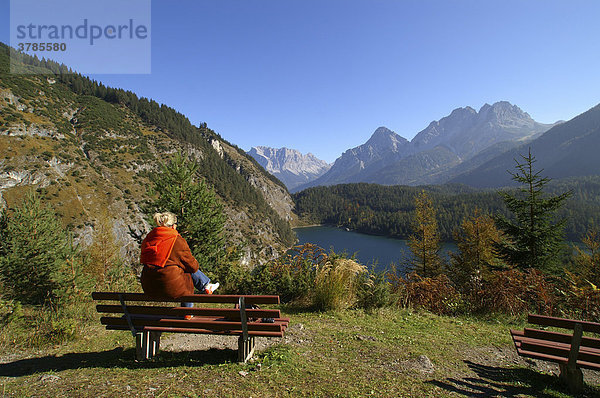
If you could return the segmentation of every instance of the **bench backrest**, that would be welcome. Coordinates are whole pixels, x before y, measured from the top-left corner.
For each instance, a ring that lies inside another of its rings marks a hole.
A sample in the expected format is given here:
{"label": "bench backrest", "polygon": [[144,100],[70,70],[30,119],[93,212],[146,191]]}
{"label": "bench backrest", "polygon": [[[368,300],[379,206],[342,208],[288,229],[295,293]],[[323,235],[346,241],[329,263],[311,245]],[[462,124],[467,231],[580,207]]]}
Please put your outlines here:
{"label": "bench backrest", "polygon": [[275,295],[215,295],[199,294],[179,297],[175,299],[171,298],[165,298],[150,296],[143,293],[93,292],[91,297],[95,300],[111,300],[118,301],[122,300],[127,301],[163,302],[182,302],[205,303],[226,303],[236,304],[239,302],[239,298],[243,297],[247,305],[262,304],[280,304],[279,296]]}
{"label": "bench backrest", "polygon": [[533,314],[528,314],[528,322],[534,324],[554,327],[568,329],[573,330],[576,324],[580,324],[582,328],[582,331],[587,332],[600,334],[600,323],[585,321],[574,320],[570,319],[553,317],[541,315]]}

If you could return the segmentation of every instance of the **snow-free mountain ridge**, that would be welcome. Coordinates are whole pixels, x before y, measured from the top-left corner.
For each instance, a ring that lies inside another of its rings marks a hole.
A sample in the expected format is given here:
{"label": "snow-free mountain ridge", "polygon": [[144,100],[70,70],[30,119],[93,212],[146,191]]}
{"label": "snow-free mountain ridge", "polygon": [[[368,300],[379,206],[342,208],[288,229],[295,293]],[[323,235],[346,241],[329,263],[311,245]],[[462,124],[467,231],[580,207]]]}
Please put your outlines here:
{"label": "snow-free mountain ridge", "polygon": [[469,166],[461,168],[461,173],[477,167],[486,160],[476,156],[483,151],[491,151],[488,156],[493,156],[513,147],[532,140],[551,128],[554,124],[544,124],[537,122],[517,106],[504,101],[491,105],[485,104],[477,111],[471,107],[458,108],[442,119],[432,122],[409,141],[385,127],[378,127],[366,143],[346,151],[336,160],[330,170],[312,182],[299,186],[294,190],[299,190],[313,186],[360,182],[377,183],[387,185],[405,184],[414,185],[446,182],[460,173],[452,170],[464,164]]}
{"label": "snow-free mountain ridge", "polygon": [[596,106],[568,121],[557,125],[533,141],[516,146],[502,153],[488,157],[480,166],[458,176],[449,181],[484,188],[490,188],[514,185],[510,175],[506,171],[514,168],[515,160],[523,162],[522,156],[527,155],[530,149],[536,160],[534,166],[536,171],[543,171],[542,175],[554,179],[600,175],[600,157],[597,152],[600,147],[600,104]]}

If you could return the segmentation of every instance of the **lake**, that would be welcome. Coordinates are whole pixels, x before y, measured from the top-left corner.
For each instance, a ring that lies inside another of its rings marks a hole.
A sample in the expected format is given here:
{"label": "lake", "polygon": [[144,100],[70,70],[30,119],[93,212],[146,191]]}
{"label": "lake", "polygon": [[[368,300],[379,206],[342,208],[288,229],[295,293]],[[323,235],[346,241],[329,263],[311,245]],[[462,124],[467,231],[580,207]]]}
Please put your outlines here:
{"label": "lake", "polygon": [[[382,270],[392,263],[396,264],[400,270],[403,259],[410,255],[410,251],[406,240],[395,239],[379,236],[369,235],[333,227],[322,226],[307,227],[295,228],[294,230],[299,240],[299,244],[312,243],[323,248],[328,252],[331,248],[337,253],[345,252],[350,256],[356,253],[356,257],[361,264],[372,266],[376,263],[375,270]],[[443,243],[442,252],[452,251],[456,250],[456,246],[451,243]]]}

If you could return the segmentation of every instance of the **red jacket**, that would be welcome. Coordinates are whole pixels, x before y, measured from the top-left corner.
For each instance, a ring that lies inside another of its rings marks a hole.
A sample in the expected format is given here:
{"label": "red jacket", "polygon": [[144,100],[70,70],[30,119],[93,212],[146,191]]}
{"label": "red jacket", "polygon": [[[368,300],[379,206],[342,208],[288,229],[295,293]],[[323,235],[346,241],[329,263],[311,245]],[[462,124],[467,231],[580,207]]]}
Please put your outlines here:
{"label": "red jacket", "polygon": [[198,262],[193,256],[187,243],[174,229],[166,227],[155,227],[142,242],[140,261],[144,266],[141,277],[142,287],[145,293],[157,297],[175,298],[195,293],[191,274],[197,271],[199,267]]}

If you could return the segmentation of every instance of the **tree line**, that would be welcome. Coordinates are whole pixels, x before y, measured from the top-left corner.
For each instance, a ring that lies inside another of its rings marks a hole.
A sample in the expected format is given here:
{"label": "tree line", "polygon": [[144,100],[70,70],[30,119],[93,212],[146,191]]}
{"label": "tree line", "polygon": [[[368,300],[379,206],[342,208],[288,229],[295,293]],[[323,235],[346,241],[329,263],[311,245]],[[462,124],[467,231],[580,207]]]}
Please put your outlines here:
{"label": "tree line", "polygon": [[[358,183],[312,188],[293,194],[297,215],[307,223],[332,225],[351,229],[363,233],[386,236],[407,240],[411,233],[411,221],[415,213],[415,200],[422,191],[426,192],[433,202],[436,210],[440,237],[443,241],[453,241],[453,233],[460,225],[462,221],[477,209],[486,214],[500,214],[510,218],[510,213],[501,195],[492,190],[478,190],[462,185],[451,184],[436,186],[413,187],[409,186],[384,186],[376,184]],[[556,213],[556,217],[565,219],[565,232],[567,240],[578,241],[592,226],[600,225],[600,176],[589,176],[548,182],[546,189],[549,194],[562,191],[572,191],[572,195]],[[517,190],[512,188],[500,191],[510,194]]]}

